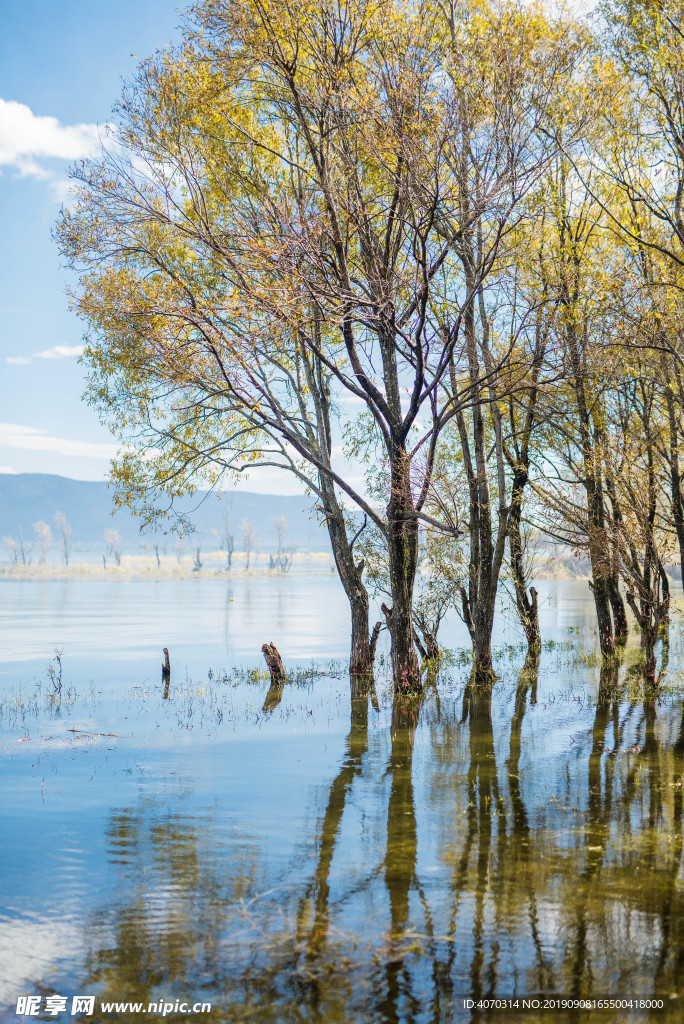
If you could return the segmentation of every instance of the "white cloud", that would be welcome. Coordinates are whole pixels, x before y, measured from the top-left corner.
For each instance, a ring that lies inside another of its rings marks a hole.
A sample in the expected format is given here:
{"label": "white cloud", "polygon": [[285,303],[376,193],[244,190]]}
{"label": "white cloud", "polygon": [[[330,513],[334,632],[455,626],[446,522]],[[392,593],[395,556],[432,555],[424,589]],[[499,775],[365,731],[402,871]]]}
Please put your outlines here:
{"label": "white cloud", "polygon": [[74,183],[67,178],[61,177],[51,181],[49,185],[50,192],[54,200],[66,207],[71,208],[76,194],[74,187]]}
{"label": "white cloud", "polygon": [[35,115],[27,105],[16,101],[0,99],[0,166],[13,167],[23,178],[28,176],[43,179],[50,179],[54,175],[38,161],[47,159],[76,160],[94,154],[99,147],[99,130],[97,125],[92,124],[62,125],[56,117]]}
{"label": "white cloud", "polygon": [[35,353],[31,356],[8,356],[5,360],[8,364],[25,366],[30,364],[34,358],[47,359],[61,359],[79,356],[83,353],[84,347],[83,345],[74,346],[56,345],[49,348]]}
{"label": "white cloud", "polygon": [[43,350],[34,354],[34,358],[55,359],[61,359],[75,356],[79,356],[83,353],[84,347],[83,345],[74,346],[56,345],[48,349]]}
{"label": "white cloud", "polygon": [[0,474],[6,474],[15,475],[19,472],[16,469],[8,466],[0,466]]}
{"label": "white cloud", "polygon": [[51,436],[43,429],[14,424],[0,423],[0,447],[39,452],[47,452],[58,455],[105,459],[110,459],[114,457],[119,449],[117,445],[112,443],[99,443]]}

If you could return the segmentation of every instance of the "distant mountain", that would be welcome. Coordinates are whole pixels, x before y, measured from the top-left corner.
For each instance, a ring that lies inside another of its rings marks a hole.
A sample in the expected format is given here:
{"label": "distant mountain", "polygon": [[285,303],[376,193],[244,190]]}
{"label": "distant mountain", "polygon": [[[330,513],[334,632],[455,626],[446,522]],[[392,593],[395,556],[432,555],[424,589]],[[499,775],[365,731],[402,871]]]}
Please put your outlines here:
{"label": "distant mountain", "polygon": [[[140,521],[127,511],[118,511],[112,517],[113,493],[105,482],[86,482],[45,474],[0,474],[0,539],[7,535],[17,538],[21,527],[25,541],[30,542],[36,538],[32,525],[40,519],[49,524],[56,535],[54,516],[56,511],[63,512],[72,527],[74,547],[103,543],[105,530],[116,529],[127,544],[150,543],[153,535],[139,533]],[[222,498],[213,493],[198,492],[179,506],[181,511],[187,512],[196,529],[197,541],[209,546],[219,547],[218,537],[212,531],[222,532],[222,524],[229,509],[236,550],[241,548],[240,522],[244,519],[251,520],[256,528],[257,542],[266,550],[275,548],[277,541],[273,518],[285,515],[289,518],[285,545],[323,549],[328,545],[327,533],[312,511],[313,501],[305,496],[278,496],[236,491]]]}

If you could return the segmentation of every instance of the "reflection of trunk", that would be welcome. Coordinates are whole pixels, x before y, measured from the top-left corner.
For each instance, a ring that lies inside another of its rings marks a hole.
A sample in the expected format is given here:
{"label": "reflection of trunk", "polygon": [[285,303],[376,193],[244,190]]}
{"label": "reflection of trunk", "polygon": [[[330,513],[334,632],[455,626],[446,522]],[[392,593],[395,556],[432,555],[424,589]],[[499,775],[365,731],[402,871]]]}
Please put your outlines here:
{"label": "reflection of trunk", "polygon": [[585,867],[578,879],[578,890],[575,897],[576,915],[573,962],[571,968],[572,984],[570,992],[574,999],[586,995],[592,973],[587,915],[588,896],[595,875],[601,868],[608,838],[609,828],[607,820],[608,809],[610,805],[608,767],[606,769],[606,794],[604,799],[602,788],[602,760],[605,748],[606,729],[610,718],[611,701],[617,685],[617,663],[613,659],[605,661],[601,669],[600,683],[592,732],[592,745],[588,763],[588,804],[585,821],[586,825],[584,836],[585,856]]}
{"label": "reflection of trunk", "polygon": [[680,894],[679,878],[684,841],[682,829],[684,809],[683,787],[684,783],[684,712],[681,719],[678,738],[672,748],[673,767],[672,788],[672,814],[673,832],[667,883],[661,890],[660,929],[660,948],[657,965],[654,974],[653,991],[663,991],[665,987],[664,971],[668,962],[672,962],[673,979],[680,978],[684,969],[684,943],[681,936],[681,918],[677,901]]}
{"label": "reflection of trunk", "polygon": [[505,843],[506,826],[505,811],[500,804],[491,710],[491,686],[471,683],[468,688],[467,709],[469,718],[470,754],[470,765],[468,773],[468,836],[477,831],[478,837],[473,934],[473,957],[471,965],[471,997],[476,1000],[491,992],[494,987],[492,978],[485,980],[485,960],[484,937],[488,886],[490,881],[490,860],[494,813],[498,814],[499,843]]}
{"label": "reflection of trunk", "polygon": [[[217,855],[220,842],[212,813],[185,813],[179,808],[163,807],[142,797],[137,806],[113,811],[105,825],[104,834],[107,868],[113,872],[114,885],[108,898],[84,918],[82,944],[86,952],[83,967],[83,980],[87,991],[97,989],[104,1000],[117,1000],[123,991],[146,1006],[159,998],[161,979],[183,979],[196,970],[198,951],[217,949],[226,933],[228,910],[244,891],[244,878],[257,875],[261,867],[253,850],[242,864],[219,865]],[[223,986],[222,969],[219,965],[214,976],[216,987]],[[138,1013],[120,1015],[120,1021],[139,1020]],[[160,915],[159,894],[164,892],[164,911]],[[150,884],[141,887],[142,877]],[[179,1019],[172,1012],[168,1020]]]}
{"label": "reflection of trunk", "polygon": [[508,875],[514,873],[517,878],[523,878],[529,904],[530,929],[537,957],[537,974],[536,985],[538,989],[553,989],[554,982],[551,958],[544,947],[543,937],[540,932],[536,890],[540,885],[538,874],[539,869],[533,849],[534,829],[530,828],[520,782],[521,731],[529,697],[530,704],[536,704],[540,655],[537,651],[528,656],[520,673],[516,690],[514,712],[511,723],[509,757],[506,765],[512,809],[512,821],[511,840],[505,852],[506,863],[503,869]]}
{"label": "reflection of trunk", "polygon": [[[656,736],[656,710],[655,701],[651,699],[646,699],[643,704],[645,724],[644,744],[641,752],[644,760],[648,767],[648,820],[647,824],[648,834],[655,835],[662,818],[662,802],[663,798],[659,746]],[[659,865],[660,857],[657,851],[655,843],[649,843],[653,870]]]}
{"label": "reflection of trunk", "polygon": [[391,787],[387,821],[387,850],[385,860],[385,882],[389,896],[393,931],[398,937],[407,924],[409,915],[409,891],[414,878],[417,844],[415,811],[413,793],[412,770],[413,745],[420,705],[419,699],[398,696],[395,700],[392,719],[392,744],[389,767]]}
{"label": "reflection of trunk", "polygon": [[281,701],[284,690],[284,678],[272,683],[267,693],[262,709],[263,712],[270,713],[278,707]]}
{"label": "reflection of trunk", "polygon": [[319,953],[327,937],[329,922],[329,876],[347,796],[354,780],[361,772],[368,741],[368,699],[372,683],[367,678],[357,677],[352,679],[350,731],[347,740],[347,751],[339,772],[330,786],[328,801],[321,826],[319,852],[314,879],[309,891],[314,904],[314,920],[307,943],[307,953],[311,958]]}
{"label": "reflection of trunk", "polygon": [[525,855],[529,854],[529,827],[520,788],[519,767],[521,748],[521,728],[527,704],[528,693],[532,690],[532,696],[536,698],[536,691],[538,676],[539,656],[528,658],[520,674],[515,699],[515,707],[511,725],[509,758],[507,764],[509,786],[513,811],[513,831],[520,848],[524,848]]}
{"label": "reflection of trunk", "polygon": [[[412,776],[412,764],[414,737],[420,709],[420,698],[396,695],[392,717],[392,745],[388,773],[392,779],[387,819],[387,849],[385,859],[385,883],[389,899],[391,919],[391,942],[398,945],[408,924],[410,892],[415,880],[417,848],[417,835]],[[402,989],[410,990],[403,956],[397,950],[398,955],[391,957],[386,967],[387,995],[380,1007],[382,1019],[393,1024],[402,1020],[399,1003]],[[405,984],[400,984],[403,975]]]}
{"label": "reflection of trunk", "polygon": [[604,802],[602,790],[602,758],[605,750],[606,730],[610,716],[611,701],[617,685],[617,665],[609,665],[602,668],[599,690],[592,731],[592,745],[588,765],[588,801],[586,843],[588,848],[586,873],[593,874],[600,864],[604,855],[607,829],[605,807],[608,801]]}

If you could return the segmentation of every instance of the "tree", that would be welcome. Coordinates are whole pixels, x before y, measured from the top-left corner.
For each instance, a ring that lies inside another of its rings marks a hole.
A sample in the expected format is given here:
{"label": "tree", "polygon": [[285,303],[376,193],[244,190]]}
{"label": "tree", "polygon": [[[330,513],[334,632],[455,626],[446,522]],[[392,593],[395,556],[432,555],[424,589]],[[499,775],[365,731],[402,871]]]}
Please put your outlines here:
{"label": "tree", "polygon": [[287,516],[273,517],[273,524],[277,534],[278,542],[277,552],[275,556],[270,556],[270,567],[279,569],[284,572],[288,570],[291,566],[292,558],[292,551],[287,551],[284,545],[286,535],[289,521]]}
{"label": "tree", "polygon": [[[76,170],[76,208],[63,212],[59,235],[68,261],[83,272],[75,304],[90,326],[91,399],[137,450],[122,457],[114,474],[122,500],[139,501],[148,520],[156,514],[148,493],[164,488],[178,494],[195,479],[265,464],[283,466],[306,483],[319,499],[352,613],[352,665],[368,666],[368,601],[339,494],[351,500],[385,537],[391,584],[391,606],[383,608],[390,635],[395,686],[404,691],[421,687],[411,618],[420,522],[430,521],[425,509],[440,434],[457,413],[477,399],[471,385],[455,394],[445,387],[452,364],[469,345],[463,329],[518,208],[549,158],[549,144],[541,128],[558,79],[573,72],[565,25],[531,12],[487,5],[437,7],[327,1],[313,8],[295,8],[280,0],[250,0],[246,3],[199,4],[181,49],[146,63],[119,108],[118,148]],[[371,506],[344,468],[333,464],[333,416],[350,419],[350,401],[364,407],[387,466],[389,484],[383,511]],[[478,260],[468,262],[468,239],[478,226]]]}
{"label": "tree", "polygon": [[16,539],[10,535],[3,536],[3,543],[7,549],[11,559],[12,564],[16,565],[18,563],[19,555],[19,548]]}
{"label": "tree", "polygon": [[232,501],[232,495],[227,496],[227,507],[226,512],[223,518],[222,527],[222,546],[226,553],[227,563],[227,569],[231,568],[235,540],[231,527]]}
{"label": "tree", "polygon": [[49,525],[43,521],[39,521],[33,524],[33,528],[37,536],[40,553],[40,560],[41,564],[45,564],[47,553],[53,543],[52,531]]}
{"label": "tree", "polygon": [[107,554],[114,558],[117,566],[120,566],[122,553],[123,543],[122,539],[117,530],[110,529],[105,531],[105,538]]}
{"label": "tree", "polygon": [[64,513],[57,511],[54,516],[54,521],[60,535],[62,544],[62,551],[65,565],[68,568],[71,549],[72,537],[72,529]]}
{"label": "tree", "polygon": [[243,518],[241,522],[240,527],[242,534],[243,550],[246,555],[246,559],[245,570],[249,569],[251,553],[254,548],[256,539],[256,530],[253,521]]}

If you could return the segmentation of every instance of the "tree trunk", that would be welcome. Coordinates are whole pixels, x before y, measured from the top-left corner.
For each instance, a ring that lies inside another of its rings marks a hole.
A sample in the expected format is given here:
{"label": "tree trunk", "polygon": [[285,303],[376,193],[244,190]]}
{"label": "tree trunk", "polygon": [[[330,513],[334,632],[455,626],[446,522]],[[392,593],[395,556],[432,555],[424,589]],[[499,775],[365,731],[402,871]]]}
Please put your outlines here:
{"label": "tree trunk", "polygon": [[439,647],[437,639],[437,635],[433,632],[425,632],[424,637],[426,647],[427,659],[431,661],[436,661],[439,657]]}
{"label": "tree trunk", "polygon": [[476,684],[486,686],[491,686],[495,678],[493,667],[491,645],[491,627],[493,618],[483,616],[483,601],[478,601],[475,607],[476,618],[471,613],[471,601],[464,587],[460,587],[461,592],[463,616],[470,634],[473,651],[473,665],[471,681]]}
{"label": "tree trunk", "polygon": [[374,665],[375,645],[369,635],[369,604],[368,593],[362,579],[365,564],[363,560],[355,561],[353,550],[354,540],[350,544],[343,512],[337,500],[333,484],[321,473],[320,480],[322,496],[322,506],[320,510],[324,513],[334,559],[339,578],[349,601],[351,618],[351,636],[349,670],[351,676],[372,674]]}
{"label": "tree trunk", "polygon": [[527,641],[529,654],[539,650],[541,639],[539,623],[537,592],[533,586],[528,593],[523,561],[523,551],[521,531],[522,503],[524,488],[528,479],[527,469],[516,472],[513,484],[511,506],[508,519],[509,545],[512,572],[514,583],[517,610]]}
{"label": "tree trunk", "polygon": [[565,283],[562,299],[568,313],[567,336],[583,458],[584,485],[587,498],[587,509],[589,524],[589,550],[592,573],[592,587],[597,615],[600,649],[605,656],[614,656],[615,648],[609,591],[606,577],[609,573],[606,549],[604,495],[602,472],[598,454],[592,439],[590,414],[585,388],[586,374],[581,352],[581,348],[572,310],[573,303]]}
{"label": "tree trunk", "polygon": [[273,643],[270,644],[266,643],[262,646],[262,651],[270,673],[272,687],[278,684],[283,680],[285,674],[281,657],[277,649]]}
{"label": "tree trunk", "polygon": [[623,647],[626,642],[629,632],[629,627],[624,602],[620,593],[618,579],[614,574],[607,578],[607,586],[613,617],[615,643]]}
{"label": "tree trunk", "polygon": [[633,592],[627,592],[627,600],[641,629],[641,645],[644,652],[644,681],[647,687],[654,687],[656,683],[656,662],[655,645],[657,641],[659,632],[660,610],[648,605],[643,597],[640,602],[641,608],[637,603]]}
{"label": "tree trunk", "polygon": [[657,639],[657,630],[653,625],[649,624],[642,631],[644,654],[644,681],[647,687],[654,687],[656,684],[656,661],[655,646]]}
{"label": "tree trunk", "polygon": [[593,557],[592,558],[592,580],[590,584],[594,598],[598,624],[600,648],[602,653],[607,656],[615,655],[615,647],[609,593],[607,581],[601,574],[602,570],[594,570]]}
{"label": "tree trunk", "polygon": [[351,613],[351,642],[349,671],[351,676],[372,674],[373,670],[374,654],[371,650],[369,632],[369,608],[368,595],[365,588],[363,584],[355,587],[349,598]]}
{"label": "tree trunk", "polygon": [[391,639],[391,656],[395,693],[421,692],[422,687],[419,661],[414,641],[413,618],[413,592],[417,567],[418,543],[418,522],[411,496],[408,462],[405,452],[399,452],[391,473],[391,490],[387,510],[389,570],[392,599],[392,609],[382,606]]}
{"label": "tree trunk", "polygon": [[684,504],[682,500],[682,479],[679,463],[679,427],[676,414],[674,391],[667,366],[667,362],[664,352],[661,356],[661,363],[666,383],[665,394],[668,413],[669,431],[669,461],[670,474],[672,518],[677,537],[680,557],[681,579],[681,584],[684,589]]}
{"label": "tree trunk", "polygon": [[370,638],[369,648],[370,652],[370,661],[371,667],[374,665],[378,638],[382,628],[382,621],[377,621],[374,626]]}
{"label": "tree trunk", "polygon": [[661,584],[662,599],[659,610],[659,630],[666,632],[669,630],[670,618],[670,593],[669,580],[662,564],[659,562],[658,568]]}

